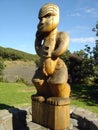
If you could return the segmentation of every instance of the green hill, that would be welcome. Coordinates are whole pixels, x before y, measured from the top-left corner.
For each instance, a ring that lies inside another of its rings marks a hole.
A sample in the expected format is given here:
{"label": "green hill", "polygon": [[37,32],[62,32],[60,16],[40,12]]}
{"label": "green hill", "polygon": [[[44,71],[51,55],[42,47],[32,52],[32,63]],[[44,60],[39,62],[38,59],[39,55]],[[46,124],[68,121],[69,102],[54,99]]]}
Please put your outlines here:
{"label": "green hill", "polygon": [[38,56],[33,54],[31,54],[21,51],[10,48],[5,48],[1,46],[0,47],[0,56],[2,59],[11,60],[22,60],[26,61],[29,60],[29,61],[33,60],[34,61],[38,59]]}

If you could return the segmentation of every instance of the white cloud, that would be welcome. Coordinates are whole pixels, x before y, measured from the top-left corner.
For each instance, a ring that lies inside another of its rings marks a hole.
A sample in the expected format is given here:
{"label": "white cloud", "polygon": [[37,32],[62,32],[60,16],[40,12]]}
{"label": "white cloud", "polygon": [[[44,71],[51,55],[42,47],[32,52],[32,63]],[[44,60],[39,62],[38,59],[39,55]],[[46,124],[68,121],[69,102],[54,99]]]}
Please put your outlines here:
{"label": "white cloud", "polygon": [[98,9],[96,8],[85,7],[81,8],[77,8],[70,12],[70,11],[65,15],[75,17],[76,16],[77,17],[81,16],[84,17],[86,15],[91,15],[89,16],[94,17],[98,16]]}
{"label": "white cloud", "polygon": [[98,9],[92,8],[87,8],[89,7],[85,8],[84,12],[87,14],[89,14],[93,16],[98,16]]}
{"label": "white cloud", "polygon": [[86,9],[85,12],[87,13],[91,13],[95,10],[91,9]]}
{"label": "white cloud", "polygon": [[[77,24],[77,26],[73,26],[67,30],[65,30],[69,33],[70,37],[72,37],[82,36],[83,33],[83,36],[87,37],[91,36],[92,30],[92,26],[86,25],[80,25],[82,26],[78,25],[81,23]],[[84,36],[84,34],[85,34],[85,35]],[[75,36],[73,36],[73,35],[74,35]]]}
{"label": "white cloud", "polygon": [[78,17],[82,15],[78,12],[74,12],[76,13],[68,13],[67,16],[74,16],[72,17],[77,16],[78,16]]}
{"label": "white cloud", "polygon": [[80,31],[84,31],[85,29],[85,31],[89,30],[89,27],[86,25],[78,25],[73,27],[74,31],[77,30],[79,32]]}
{"label": "white cloud", "polygon": [[94,43],[95,42],[95,38],[93,37],[82,37],[80,38],[73,38],[72,37],[71,42],[78,43]]}

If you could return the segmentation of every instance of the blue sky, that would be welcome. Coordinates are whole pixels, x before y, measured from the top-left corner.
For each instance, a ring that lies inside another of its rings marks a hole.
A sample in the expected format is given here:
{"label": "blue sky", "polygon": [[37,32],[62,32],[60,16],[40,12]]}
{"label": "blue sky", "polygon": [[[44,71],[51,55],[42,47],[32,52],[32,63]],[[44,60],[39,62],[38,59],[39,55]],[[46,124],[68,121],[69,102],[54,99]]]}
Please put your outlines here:
{"label": "blue sky", "polygon": [[92,28],[96,26],[96,21],[98,21],[98,0],[0,0],[0,46],[13,48],[16,49],[20,50],[33,54],[35,53],[34,43],[36,30],[37,30],[37,25],[39,21],[38,18],[38,12],[40,8],[43,4],[51,2],[56,4],[59,6],[60,10],[60,22],[58,28],[59,31],[63,31],[69,33],[70,37],[70,43],[68,48],[71,52],[75,51],[79,51],[80,49],[84,49],[86,44],[88,44],[92,48],[95,44],[96,36],[96,32],[92,32]]}

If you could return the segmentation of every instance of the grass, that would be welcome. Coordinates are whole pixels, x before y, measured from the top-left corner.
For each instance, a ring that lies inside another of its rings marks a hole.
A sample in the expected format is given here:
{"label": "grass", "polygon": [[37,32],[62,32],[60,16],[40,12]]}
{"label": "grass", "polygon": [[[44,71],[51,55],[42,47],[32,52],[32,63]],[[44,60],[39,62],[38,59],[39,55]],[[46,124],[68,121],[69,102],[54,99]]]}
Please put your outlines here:
{"label": "grass", "polygon": [[[26,86],[25,84],[21,83],[8,83],[0,82],[0,109],[8,109],[10,107],[21,107],[30,106],[31,104],[31,95],[35,93],[36,93],[36,91],[34,87],[32,86]],[[98,85],[91,85],[93,86],[85,85],[71,85],[71,105],[75,105],[75,106],[84,108],[89,110],[97,114],[98,116]]]}
{"label": "grass", "polygon": [[98,116],[98,84],[96,85],[72,85],[71,87],[72,91],[71,94],[71,100],[72,98],[71,102],[72,106],[73,105],[87,109],[97,114]]}
{"label": "grass", "polygon": [[5,109],[12,107],[18,107],[29,106],[31,104],[31,100],[29,99],[31,99],[31,95],[36,92],[35,91],[35,90],[33,86],[26,86],[25,84],[21,83],[4,83],[0,82],[0,109],[4,109],[7,108]]}
{"label": "grass", "polygon": [[75,105],[74,106],[83,108],[93,112],[94,113],[98,115],[98,104],[94,105],[91,106],[86,104],[86,102],[79,100],[71,100],[71,105]]}

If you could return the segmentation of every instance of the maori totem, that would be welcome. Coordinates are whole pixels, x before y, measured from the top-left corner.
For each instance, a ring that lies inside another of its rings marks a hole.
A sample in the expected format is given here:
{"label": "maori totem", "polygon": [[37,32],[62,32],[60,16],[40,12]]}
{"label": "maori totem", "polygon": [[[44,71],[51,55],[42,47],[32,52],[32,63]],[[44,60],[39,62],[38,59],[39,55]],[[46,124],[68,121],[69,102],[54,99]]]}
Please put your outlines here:
{"label": "maori totem", "polygon": [[57,27],[59,23],[59,9],[57,5],[50,3],[46,3],[48,4],[43,5],[38,14],[39,22],[37,28],[35,43],[35,48],[36,52],[40,58],[40,63],[39,67],[36,71],[33,78],[32,77],[32,81],[35,86],[37,90],[37,93],[35,97],[34,98],[39,101],[44,100],[45,100],[48,98],[49,98],[48,102],[51,103],[55,104],[56,101],[55,98],[50,98],[53,97],[68,98],[70,95],[70,87],[68,83],[67,84],[68,77],[68,73],[66,65],[60,57],[66,51],[68,47],[69,41],[69,35],[65,32],[59,32],[57,28]]}

